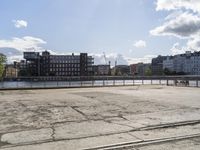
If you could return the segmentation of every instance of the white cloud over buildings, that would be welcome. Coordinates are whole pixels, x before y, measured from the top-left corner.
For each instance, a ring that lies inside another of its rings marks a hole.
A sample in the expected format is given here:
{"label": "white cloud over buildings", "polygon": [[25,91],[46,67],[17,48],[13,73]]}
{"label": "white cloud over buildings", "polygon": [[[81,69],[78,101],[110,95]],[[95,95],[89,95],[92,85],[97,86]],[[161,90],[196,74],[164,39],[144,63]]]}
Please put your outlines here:
{"label": "white cloud over buildings", "polygon": [[8,62],[17,61],[19,61],[22,57],[23,52],[26,51],[36,51],[40,52],[44,50],[46,50],[40,45],[45,44],[47,42],[42,39],[30,36],[26,36],[21,38],[15,37],[13,38],[8,40],[2,39],[0,39],[0,52],[4,53],[8,58]]}
{"label": "white cloud over buildings", "polygon": [[196,50],[200,50],[200,1],[194,0],[157,0],[156,5],[156,10],[159,11],[166,11],[170,14],[164,19],[164,23],[155,28],[150,31],[150,34],[156,36],[174,36],[181,40],[182,39],[186,39],[188,40],[186,45],[181,47],[180,46],[178,42],[173,45],[171,50],[173,54],[179,53],[188,50],[194,51]]}
{"label": "white cloud over buildings", "polygon": [[46,44],[46,42],[42,39],[30,36],[25,36],[21,38],[15,37],[11,38],[13,39],[8,40],[0,39],[0,48],[3,48],[4,47],[17,49],[17,50],[22,52],[24,51],[31,50],[40,51],[44,49],[39,45],[44,44]]}

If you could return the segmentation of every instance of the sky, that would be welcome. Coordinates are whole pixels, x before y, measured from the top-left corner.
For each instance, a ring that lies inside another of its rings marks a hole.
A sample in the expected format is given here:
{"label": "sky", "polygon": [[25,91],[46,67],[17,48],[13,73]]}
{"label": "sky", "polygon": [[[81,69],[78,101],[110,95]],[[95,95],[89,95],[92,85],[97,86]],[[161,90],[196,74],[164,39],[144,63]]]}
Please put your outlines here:
{"label": "sky", "polygon": [[115,60],[119,64],[129,64],[141,62],[149,63],[154,56],[161,55],[173,55],[183,53],[188,50],[193,51],[200,51],[200,0],[0,0],[0,53],[6,54],[9,62],[22,59],[22,55],[24,51],[39,51],[48,50],[53,54],[65,54],[86,52],[93,56],[96,64],[104,64],[105,60],[103,54],[105,53],[107,60],[114,64]]}

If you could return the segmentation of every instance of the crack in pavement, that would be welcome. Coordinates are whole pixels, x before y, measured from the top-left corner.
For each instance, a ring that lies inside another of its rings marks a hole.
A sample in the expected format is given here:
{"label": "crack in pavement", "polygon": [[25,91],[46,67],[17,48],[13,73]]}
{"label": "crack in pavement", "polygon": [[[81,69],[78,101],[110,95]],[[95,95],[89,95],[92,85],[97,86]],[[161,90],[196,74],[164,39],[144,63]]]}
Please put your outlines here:
{"label": "crack in pavement", "polygon": [[52,132],[51,137],[54,142],[55,140],[55,130],[54,126],[49,127],[51,128]]}

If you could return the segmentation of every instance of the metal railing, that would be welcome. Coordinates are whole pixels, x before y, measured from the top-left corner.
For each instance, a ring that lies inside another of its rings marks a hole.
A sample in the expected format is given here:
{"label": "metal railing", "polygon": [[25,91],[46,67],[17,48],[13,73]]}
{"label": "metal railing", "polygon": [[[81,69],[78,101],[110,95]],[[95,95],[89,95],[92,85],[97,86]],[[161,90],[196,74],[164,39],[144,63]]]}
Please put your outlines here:
{"label": "metal railing", "polygon": [[200,77],[198,76],[156,76],[146,77],[148,76],[143,77],[139,76],[135,77],[129,76],[122,77],[122,76],[90,76],[85,77],[42,77],[22,78],[12,79],[0,82],[0,90],[11,89],[31,89],[60,88],[64,88],[85,87],[94,87],[115,86],[124,86],[143,85],[159,85],[178,86],[199,87],[200,87]]}

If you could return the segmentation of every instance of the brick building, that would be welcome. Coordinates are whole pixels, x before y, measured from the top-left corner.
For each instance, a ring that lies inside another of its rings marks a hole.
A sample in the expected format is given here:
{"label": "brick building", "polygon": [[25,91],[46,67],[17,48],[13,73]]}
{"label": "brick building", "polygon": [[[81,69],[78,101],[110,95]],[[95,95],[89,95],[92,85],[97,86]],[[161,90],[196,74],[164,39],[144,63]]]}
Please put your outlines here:
{"label": "brick building", "polygon": [[40,55],[39,53],[35,52],[24,52],[24,58],[26,61],[27,70],[31,76],[84,76],[93,75],[92,67],[94,62],[93,58],[92,57],[87,55],[87,53],[80,53],[80,55],[73,55],[75,54],[69,55],[51,55],[50,52],[46,51],[45,51]]}

